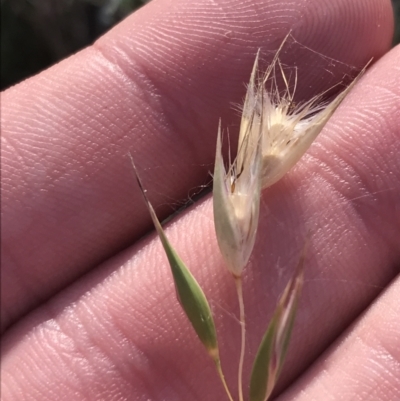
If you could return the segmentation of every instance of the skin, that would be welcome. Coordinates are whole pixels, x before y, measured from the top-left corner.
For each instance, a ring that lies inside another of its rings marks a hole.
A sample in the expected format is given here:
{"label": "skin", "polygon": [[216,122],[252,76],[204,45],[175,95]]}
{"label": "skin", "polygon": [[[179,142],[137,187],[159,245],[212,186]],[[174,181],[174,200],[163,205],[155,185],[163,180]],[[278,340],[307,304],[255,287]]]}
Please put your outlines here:
{"label": "skin", "polygon": [[[372,56],[376,61],[338,109],[324,130],[298,165],[277,184],[263,192],[258,240],[243,281],[248,327],[245,372],[250,371],[252,359],[278,297],[295,267],[308,230],[312,233],[306,264],[305,283],[286,365],[274,398],[280,401],[325,400],[386,401],[400,399],[400,279],[400,112],[400,47],[390,48],[394,24],[389,0],[294,1],[286,4],[259,0],[184,1],[154,0],[85,50],[1,94],[2,161],[2,230],[1,305],[2,349],[1,382],[3,400],[224,400],[223,390],[212,365],[177,303],[168,264],[133,176],[127,152],[131,150],[150,199],[161,219],[166,217],[192,193],[208,182],[212,170],[219,117],[235,144],[240,116],[231,106],[242,102],[255,54],[260,47],[264,69],[289,29],[300,45],[293,44],[281,55],[286,64],[299,66],[297,100],[307,99],[354,72],[349,65],[361,69]],[[165,232],[204,289],[215,313],[223,364],[229,386],[235,392],[240,330],[234,284],[219,254],[213,228],[211,199],[209,194],[172,220]]]}

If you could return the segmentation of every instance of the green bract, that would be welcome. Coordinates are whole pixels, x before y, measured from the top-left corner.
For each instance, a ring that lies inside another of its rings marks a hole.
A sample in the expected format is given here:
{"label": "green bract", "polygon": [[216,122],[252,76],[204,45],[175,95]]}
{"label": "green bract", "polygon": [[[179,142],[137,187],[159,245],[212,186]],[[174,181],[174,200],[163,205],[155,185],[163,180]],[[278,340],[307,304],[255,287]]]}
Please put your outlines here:
{"label": "green bract", "polygon": [[131,156],[132,164],[134,168],[138,182],[140,188],[153,222],[163,246],[169,262],[175,285],[178,299],[198,336],[210,355],[215,359],[218,355],[218,347],[215,326],[210,308],[207,300],[201,288],[193,276],[173,248],[168,240],[152,206],[146,195]]}
{"label": "green bract", "polygon": [[155,227],[160,239],[169,262],[174,281],[177,296],[180,303],[197,335],[203,344],[216,365],[218,374],[230,401],[233,401],[232,397],[227,386],[222,370],[219,354],[216,331],[211,309],[203,291],[195,279],[168,240],[152,206],[147,197],[136,169],[132,156],[129,155],[135,172],[138,183]]}
{"label": "green bract", "polygon": [[290,339],[299,299],[303,283],[303,270],[305,255],[305,249],[304,249],[299,261],[295,274],[286,287],[283,294],[280,299],[260,345],[254,362],[251,376],[250,389],[250,401],[266,401],[271,394],[281,371],[287,351]]}

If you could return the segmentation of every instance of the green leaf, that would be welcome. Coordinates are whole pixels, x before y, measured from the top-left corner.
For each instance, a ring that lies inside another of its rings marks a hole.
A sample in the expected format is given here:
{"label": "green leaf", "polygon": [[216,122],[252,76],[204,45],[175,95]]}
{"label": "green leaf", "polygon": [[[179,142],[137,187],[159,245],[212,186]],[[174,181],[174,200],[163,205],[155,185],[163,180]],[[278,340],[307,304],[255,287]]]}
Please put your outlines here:
{"label": "green leaf", "polygon": [[287,285],[280,299],[259,347],[253,366],[250,384],[250,401],[266,401],[272,392],[280,375],[287,352],[294,323],[298,303],[303,283],[304,274],[303,269],[307,243],[306,243],[295,272],[292,278]]}
{"label": "green leaf", "polygon": [[216,363],[219,363],[219,356],[215,326],[210,307],[206,298],[201,288],[193,276],[178,255],[168,240],[153,208],[146,195],[131,156],[130,156],[137,180],[157,232],[169,261],[175,285],[177,296],[180,303],[198,336],[210,355]]}

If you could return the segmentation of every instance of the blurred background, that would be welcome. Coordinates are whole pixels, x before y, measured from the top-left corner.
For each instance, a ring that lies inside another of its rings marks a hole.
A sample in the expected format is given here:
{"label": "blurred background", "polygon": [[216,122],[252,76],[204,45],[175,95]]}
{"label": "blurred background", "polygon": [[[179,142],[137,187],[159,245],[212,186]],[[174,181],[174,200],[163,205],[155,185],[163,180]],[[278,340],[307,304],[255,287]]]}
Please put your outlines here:
{"label": "blurred background", "polygon": [[[114,25],[150,0],[1,0],[1,66],[0,89],[3,90],[40,71],[84,47],[89,45]],[[396,29],[393,44],[400,44],[400,0],[392,0],[394,10],[396,18]]]}

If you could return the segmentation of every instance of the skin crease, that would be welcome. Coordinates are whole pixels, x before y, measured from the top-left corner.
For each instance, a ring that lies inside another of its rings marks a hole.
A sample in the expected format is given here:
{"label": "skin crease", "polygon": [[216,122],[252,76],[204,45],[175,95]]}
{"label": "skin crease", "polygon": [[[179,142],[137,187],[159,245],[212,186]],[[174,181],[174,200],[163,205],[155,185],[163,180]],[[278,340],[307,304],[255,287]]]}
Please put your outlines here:
{"label": "skin crease", "polygon": [[[154,0],[89,48],[2,94],[2,324],[3,328],[1,378],[2,400],[224,400],[224,393],[211,364],[177,303],[165,255],[154,233],[141,237],[153,229],[125,154],[131,150],[156,211],[165,218],[171,211],[167,204],[185,199],[189,190],[205,183],[213,162],[219,117],[233,135],[239,121],[231,102],[241,102],[257,48],[269,57],[290,28],[296,40],[316,51],[343,62],[328,66],[333,80],[341,79],[347,64],[361,67],[373,56],[378,59],[347,98],[307,154],[284,179],[263,193],[259,237],[243,283],[248,322],[248,339],[245,372],[249,372],[253,356],[276,302],[296,263],[308,229],[312,233],[306,268],[306,280],[286,366],[277,393],[278,400],[396,400],[400,398],[399,264],[400,256],[400,170],[399,153],[400,47],[389,50],[393,26],[390,1],[291,2],[195,2]],[[169,238],[201,284],[211,302],[218,327],[223,364],[229,384],[235,392],[239,334],[234,284],[220,257],[213,228],[211,201],[209,195],[174,219],[166,230]],[[299,99],[332,85],[327,78],[309,88],[316,80],[303,53],[297,49],[283,56],[288,64],[299,59]]]}

